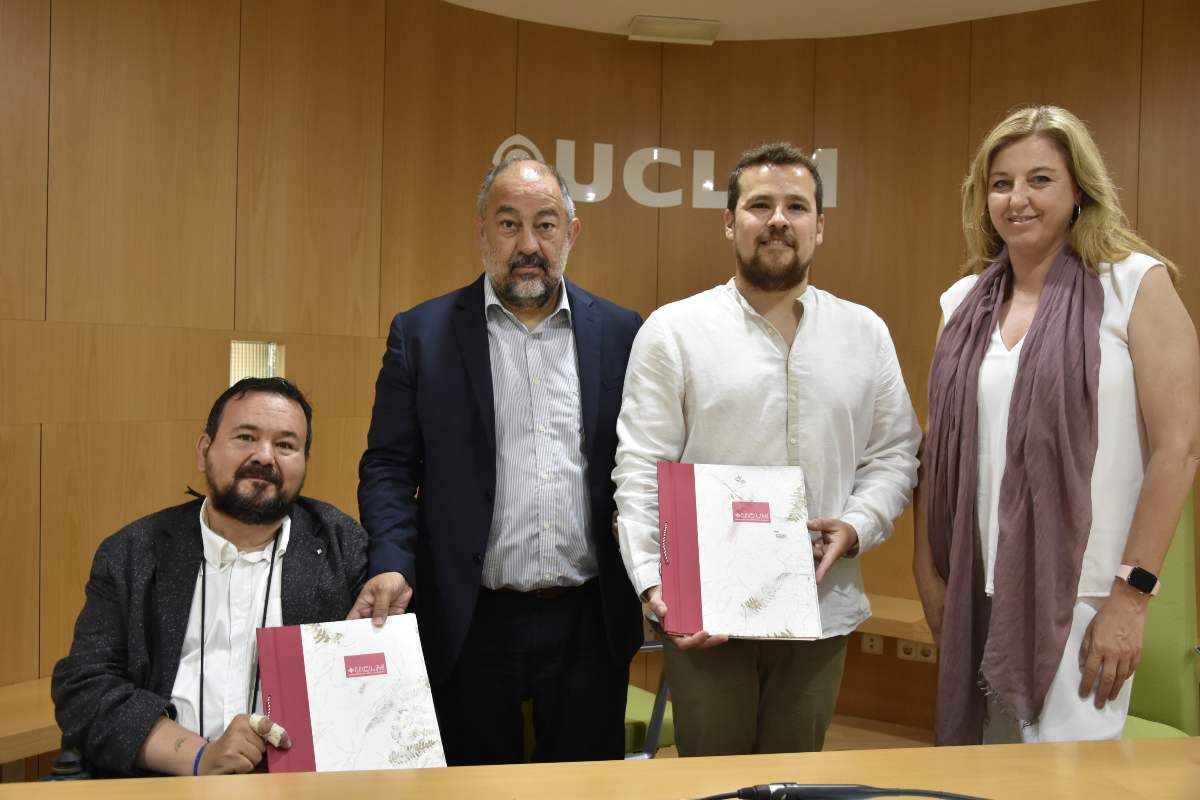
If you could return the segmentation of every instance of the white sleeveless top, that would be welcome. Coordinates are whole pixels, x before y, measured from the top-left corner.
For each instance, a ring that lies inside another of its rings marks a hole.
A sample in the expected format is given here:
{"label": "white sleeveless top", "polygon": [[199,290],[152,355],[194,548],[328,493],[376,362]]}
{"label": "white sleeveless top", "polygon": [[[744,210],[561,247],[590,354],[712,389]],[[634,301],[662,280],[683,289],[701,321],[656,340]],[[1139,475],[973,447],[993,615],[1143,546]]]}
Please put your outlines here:
{"label": "white sleeveless top", "polygon": [[[1097,453],[1091,481],[1093,522],[1083,560],[1078,592],[1079,597],[1107,596],[1122,555],[1142,483],[1146,458],[1145,432],[1138,403],[1128,343],[1128,323],[1140,283],[1150,269],[1161,264],[1149,256],[1136,253],[1115,264],[1100,263],[1099,273],[1104,299],[1099,338],[1100,352]],[[978,462],[977,509],[981,549],[985,557],[986,593],[992,595],[997,538],[1000,486],[1005,466],[1009,406],[1024,339],[1008,351],[996,326],[980,369],[978,388]],[[947,322],[978,279],[973,275],[958,280],[940,298],[943,320]]]}

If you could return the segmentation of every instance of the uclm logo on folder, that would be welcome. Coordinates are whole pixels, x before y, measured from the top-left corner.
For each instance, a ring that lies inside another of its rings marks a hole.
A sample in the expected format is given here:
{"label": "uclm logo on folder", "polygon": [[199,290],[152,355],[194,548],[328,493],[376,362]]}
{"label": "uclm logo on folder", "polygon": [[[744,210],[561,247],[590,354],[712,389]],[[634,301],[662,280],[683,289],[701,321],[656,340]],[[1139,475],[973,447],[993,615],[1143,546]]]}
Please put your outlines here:
{"label": "uclm logo on folder", "polygon": [[732,513],[734,522],[771,523],[770,506],[768,502],[732,501]]}
{"label": "uclm logo on folder", "polygon": [[387,666],[384,652],[357,655],[348,655],[344,656],[346,678],[354,678],[383,675],[387,675]]}

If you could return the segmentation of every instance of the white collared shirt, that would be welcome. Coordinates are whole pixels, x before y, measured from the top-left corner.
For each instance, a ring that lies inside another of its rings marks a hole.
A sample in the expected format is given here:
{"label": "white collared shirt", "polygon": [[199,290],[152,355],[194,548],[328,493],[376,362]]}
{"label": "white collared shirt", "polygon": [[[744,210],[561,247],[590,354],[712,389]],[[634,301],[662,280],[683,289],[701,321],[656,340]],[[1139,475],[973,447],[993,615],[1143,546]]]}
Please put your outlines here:
{"label": "white collared shirt", "polygon": [[598,563],[589,523],[589,498],[580,387],[572,314],[564,283],[555,310],[531,331],[499,301],[489,278],[483,280],[494,405],[496,441],[496,482],[493,514],[480,582],[486,588],[526,591],[557,586],[577,586],[598,575]]}
{"label": "white collared shirt", "polygon": [[[249,703],[257,666],[257,645],[255,631],[261,625],[272,550],[271,543],[259,551],[239,552],[236,546],[213,531],[207,523],[207,498],[199,511],[206,575],[203,580],[198,568],[192,603],[171,698],[177,712],[176,721],[184,728],[214,739],[221,735],[235,716],[252,710]],[[291,519],[285,517],[279,535],[266,618],[267,628],[282,625],[281,601],[282,559],[289,544]],[[204,731],[199,730],[201,592],[205,584],[204,699]],[[254,701],[261,708],[260,697]]]}
{"label": "white collared shirt", "polygon": [[[886,540],[912,495],[921,433],[885,323],[869,309],[810,286],[797,300],[804,308],[791,348],[772,324],[751,307],[732,282],[657,309],[640,329],[631,353],[618,425],[619,442],[614,473],[622,555],[637,592],[661,584],[656,461],[742,465],[800,465],[804,470],[811,517],[837,517],[856,528],[862,554]],[[857,558],[842,558],[830,569],[819,587],[822,627],[825,637],[847,634],[870,615]]]}

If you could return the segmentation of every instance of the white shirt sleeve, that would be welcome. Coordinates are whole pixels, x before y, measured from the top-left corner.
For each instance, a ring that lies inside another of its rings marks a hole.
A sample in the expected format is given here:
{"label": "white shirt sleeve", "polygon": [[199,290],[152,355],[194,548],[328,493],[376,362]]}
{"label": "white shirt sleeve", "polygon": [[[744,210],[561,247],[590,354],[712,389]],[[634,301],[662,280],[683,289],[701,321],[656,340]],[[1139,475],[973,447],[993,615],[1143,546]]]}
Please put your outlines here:
{"label": "white shirt sleeve", "polygon": [[893,344],[885,326],[880,322],[883,329],[879,342],[874,416],[866,445],[855,473],[854,485],[840,518],[857,529],[860,555],[888,540],[894,529],[894,520],[898,518],[910,501],[917,477],[917,454],[921,438],[921,430],[907,390]]}
{"label": "white shirt sleeve", "polygon": [[682,357],[660,314],[652,314],[639,331],[632,347],[624,385],[622,406],[617,424],[619,440],[613,477],[616,488],[620,549],[625,566],[636,591],[641,595],[645,590],[661,583],[660,568],[657,461],[662,460],[676,462],[681,458],[685,440],[684,403],[685,387]]}
{"label": "white shirt sleeve", "polygon": [[967,275],[957,281],[946,290],[939,298],[939,303],[942,313],[942,324],[947,323],[957,308],[962,302],[978,280],[978,275]]}

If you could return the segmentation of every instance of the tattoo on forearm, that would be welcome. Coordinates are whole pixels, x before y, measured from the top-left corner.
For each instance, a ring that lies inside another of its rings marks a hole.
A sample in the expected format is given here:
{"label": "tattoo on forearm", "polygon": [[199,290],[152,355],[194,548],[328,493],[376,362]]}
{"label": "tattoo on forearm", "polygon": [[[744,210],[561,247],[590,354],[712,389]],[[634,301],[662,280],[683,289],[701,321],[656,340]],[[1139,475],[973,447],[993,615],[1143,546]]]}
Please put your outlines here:
{"label": "tattoo on forearm", "polygon": [[185,738],[180,738],[175,742],[174,749],[177,753],[180,750],[185,742]]}

